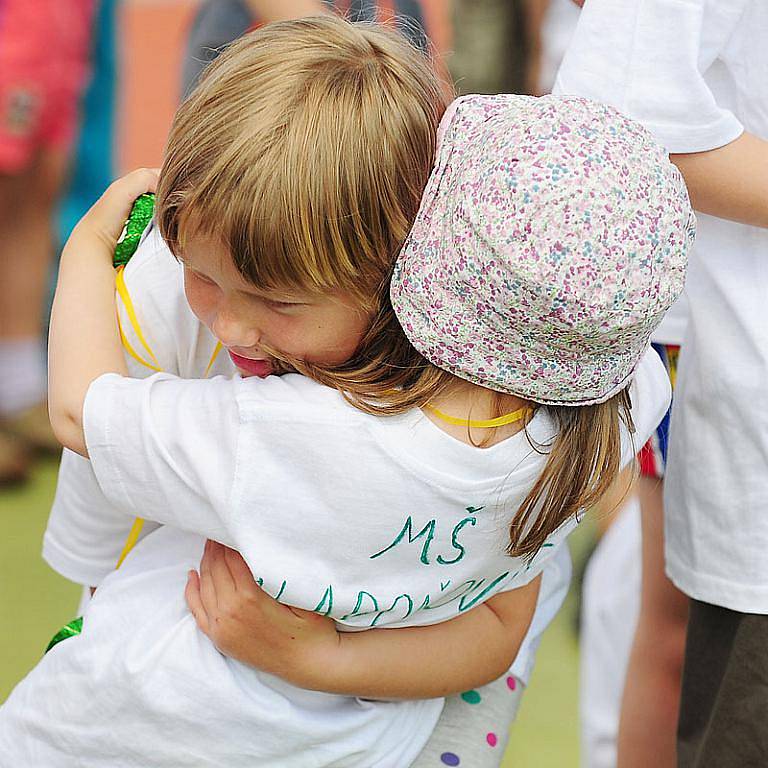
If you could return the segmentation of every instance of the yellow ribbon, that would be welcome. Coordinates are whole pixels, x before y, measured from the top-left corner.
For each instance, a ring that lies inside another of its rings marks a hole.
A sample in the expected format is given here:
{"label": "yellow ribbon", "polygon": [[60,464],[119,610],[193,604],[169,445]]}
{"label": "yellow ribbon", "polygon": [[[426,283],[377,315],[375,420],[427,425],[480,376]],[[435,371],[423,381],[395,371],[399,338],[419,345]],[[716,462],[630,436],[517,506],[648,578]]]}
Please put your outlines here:
{"label": "yellow ribbon", "polygon": [[528,407],[524,407],[512,412],[490,420],[475,420],[459,418],[448,415],[431,406],[424,407],[439,419],[447,423],[458,426],[468,426],[474,428],[492,428],[499,427],[516,422],[534,413],[534,409]]}
{"label": "yellow ribbon", "polygon": [[207,377],[218,355],[222,348],[221,342],[217,342],[215,346],[211,357],[205,370],[204,374],[204,378]]}
{"label": "yellow ribbon", "polygon": [[131,298],[124,280],[124,269],[119,267],[116,274],[116,290],[123,303],[130,323],[140,343],[149,356],[151,363],[144,359],[137,353],[128,341],[123,331],[118,312],[118,325],[122,342],[127,352],[142,365],[157,372],[162,370],[158,361],[146,340],[140,326]]}
{"label": "yellow ribbon", "polygon": [[[118,267],[116,275],[116,289],[125,309],[131,327],[141,346],[148,356],[148,360],[138,353],[131,344],[124,333],[119,313],[117,315],[118,328],[123,346],[129,355],[142,365],[155,372],[161,372],[162,369],[155,355],[142,332],[131,298],[124,280],[123,267]],[[116,565],[116,569],[120,568],[126,557],[136,544],[144,524],[144,519],[137,517],[134,521]],[[222,347],[221,343],[217,342],[207,366],[203,375],[207,377]]]}
{"label": "yellow ribbon", "polygon": [[126,557],[133,548],[137,542],[145,521],[141,518],[137,517],[134,521],[116,565],[116,570],[119,569]]}

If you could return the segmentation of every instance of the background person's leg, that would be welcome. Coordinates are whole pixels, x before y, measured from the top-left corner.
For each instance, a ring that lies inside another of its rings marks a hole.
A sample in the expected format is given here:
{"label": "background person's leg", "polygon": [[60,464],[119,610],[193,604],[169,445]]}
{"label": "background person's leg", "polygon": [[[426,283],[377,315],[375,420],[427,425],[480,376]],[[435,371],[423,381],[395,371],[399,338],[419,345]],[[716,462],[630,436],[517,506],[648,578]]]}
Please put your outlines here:
{"label": "background person's leg", "polygon": [[768,616],[741,613],[691,599],[682,685],[678,734],[678,764],[680,768],[756,768],[768,765],[768,646]]}
{"label": "background person's leg", "polygon": [[13,176],[0,176],[0,282],[4,298],[0,305],[0,340],[15,340],[40,337],[44,327],[44,305],[48,284],[48,275],[54,250],[52,218],[55,204],[64,182],[67,166],[67,153],[57,150],[45,150],[39,152],[24,172]]}
{"label": "background person's leg", "polygon": [[644,476],[639,479],[637,486],[642,512],[642,589],[640,614],[630,657],[623,697],[619,737],[618,768],[673,768],[676,764],[675,730],[678,717],[682,668],[688,613],[688,600],[669,580],[664,571],[664,545],[663,480]]}
{"label": "background person's leg", "polygon": [[39,152],[24,173],[0,178],[0,284],[2,292],[0,303],[0,358],[2,365],[0,376],[0,419],[6,432],[23,432],[23,437],[36,448],[55,450],[56,444],[47,426],[47,415],[45,411],[46,379],[44,333],[45,309],[54,244],[52,223],[54,206],[64,180],[67,164],[66,153],[52,150]]}
{"label": "background person's leg", "polygon": [[640,511],[638,498],[634,494],[627,499],[604,534],[588,563],[583,586],[582,603],[579,709],[580,714],[582,758],[581,763],[584,768],[615,768],[620,708],[628,659],[639,608],[640,594]]}

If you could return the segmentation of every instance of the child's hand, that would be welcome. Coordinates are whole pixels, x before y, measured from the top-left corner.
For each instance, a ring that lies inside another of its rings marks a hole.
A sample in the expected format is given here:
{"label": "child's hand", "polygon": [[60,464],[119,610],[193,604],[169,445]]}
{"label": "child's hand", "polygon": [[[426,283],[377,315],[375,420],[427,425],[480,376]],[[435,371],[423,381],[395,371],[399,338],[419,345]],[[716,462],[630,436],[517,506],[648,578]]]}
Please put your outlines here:
{"label": "child's hand", "polygon": [[109,259],[110,265],[115,247],[136,198],[147,192],[154,192],[157,186],[158,169],[137,169],[113,182],[79,222],[73,231],[65,247],[65,251],[97,250]]}
{"label": "child's hand", "polygon": [[55,297],[52,310],[49,340],[49,413],[53,430],[61,444],[83,456],[88,456],[83,425],[83,410],[86,394],[92,382],[105,373],[126,374],[125,360],[116,319],[115,292],[114,249],[135,198],[156,188],[158,174],[155,170],[141,169],[114,182],[75,227],[62,254]]}
{"label": "child's hand", "polygon": [[304,687],[314,687],[319,671],[326,667],[339,646],[339,636],[332,620],[314,613],[281,604],[268,595],[258,586],[245,562],[238,552],[208,540],[200,566],[200,574],[190,571],[185,591],[186,601],[201,631],[208,636],[217,648],[225,655]]}

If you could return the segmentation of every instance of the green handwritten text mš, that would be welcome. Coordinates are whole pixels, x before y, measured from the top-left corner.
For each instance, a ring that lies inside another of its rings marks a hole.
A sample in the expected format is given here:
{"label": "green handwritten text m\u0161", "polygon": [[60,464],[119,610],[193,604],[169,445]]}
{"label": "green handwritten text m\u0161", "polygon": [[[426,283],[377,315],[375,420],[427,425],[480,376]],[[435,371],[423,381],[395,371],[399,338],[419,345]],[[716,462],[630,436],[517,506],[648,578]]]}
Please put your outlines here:
{"label": "green handwritten text m\u0161", "polygon": [[[413,530],[414,526],[412,516],[409,515],[399,532],[388,546],[369,557],[374,560],[402,544],[412,544],[421,539],[421,549],[419,557],[420,562],[427,566],[433,563],[430,557],[430,551],[435,535],[437,522],[434,518],[430,520],[414,535]],[[451,558],[439,553],[434,561],[441,565],[452,565],[461,561],[466,553],[466,546],[459,542],[459,534],[467,525],[475,526],[477,521],[475,514],[483,509],[470,506],[465,509],[471,514],[460,520],[453,528],[451,535],[451,546],[455,552]]]}

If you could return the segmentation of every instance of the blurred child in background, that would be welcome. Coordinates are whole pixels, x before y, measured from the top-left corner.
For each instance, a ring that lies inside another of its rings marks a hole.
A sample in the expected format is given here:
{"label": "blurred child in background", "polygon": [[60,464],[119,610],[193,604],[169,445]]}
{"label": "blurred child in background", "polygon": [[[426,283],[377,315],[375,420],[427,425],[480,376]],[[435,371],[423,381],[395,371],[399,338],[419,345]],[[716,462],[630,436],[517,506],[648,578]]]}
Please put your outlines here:
{"label": "blurred child in background", "polygon": [[[754,0],[618,2],[586,1],[571,47],[558,76],[557,92],[577,93],[611,103],[643,122],[666,147],[686,178],[695,207],[703,213],[687,285],[688,321],[683,337],[664,491],[666,578],[662,572],[659,488],[644,522],[644,597],[624,698],[618,761],[621,768],[653,766],[725,766],[764,765],[768,759],[766,732],[768,660],[768,563],[763,552],[768,530],[766,386],[768,353],[764,304],[768,285],[766,258],[768,251],[768,79],[768,5]],[[684,667],[680,683],[685,615],[675,586],[691,599]],[[680,713],[676,750],[674,726],[679,703]]]}
{"label": "blurred child in background", "polygon": [[32,452],[54,452],[60,449],[47,424],[45,350],[43,328],[50,267],[54,249],[52,213],[66,175],[72,142],[77,128],[80,97],[87,78],[91,20],[95,0],[5,0],[0,6],[0,483],[25,478]]}

